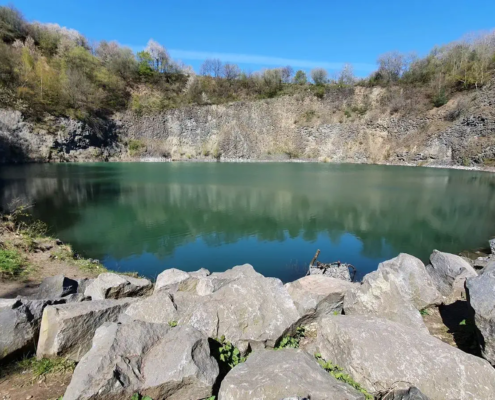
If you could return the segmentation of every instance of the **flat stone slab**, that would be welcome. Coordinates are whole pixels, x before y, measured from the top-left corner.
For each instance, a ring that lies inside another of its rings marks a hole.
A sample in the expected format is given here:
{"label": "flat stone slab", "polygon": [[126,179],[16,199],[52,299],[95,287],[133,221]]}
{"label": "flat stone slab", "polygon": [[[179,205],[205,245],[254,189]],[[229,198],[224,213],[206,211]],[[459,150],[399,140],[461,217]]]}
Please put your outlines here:
{"label": "flat stone slab", "polygon": [[299,349],[284,349],[276,351],[268,350],[261,350],[250,355],[245,363],[239,364],[229,372],[222,382],[218,396],[219,400],[238,400],[300,398],[309,398],[313,400],[364,399],[364,395],[345,383],[339,381],[333,377],[321,367],[313,356]]}

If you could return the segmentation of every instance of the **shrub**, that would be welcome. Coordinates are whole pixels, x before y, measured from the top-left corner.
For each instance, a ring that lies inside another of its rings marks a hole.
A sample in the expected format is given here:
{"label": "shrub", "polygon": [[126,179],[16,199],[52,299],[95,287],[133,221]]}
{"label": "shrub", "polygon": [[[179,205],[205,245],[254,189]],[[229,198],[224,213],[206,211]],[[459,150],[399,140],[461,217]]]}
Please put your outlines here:
{"label": "shrub", "polygon": [[432,101],[434,106],[438,108],[444,105],[448,102],[448,100],[445,89],[441,89],[440,91],[433,96]]}
{"label": "shrub", "polygon": [[24,259],[18,251],[14,249],[0,249],[0,277],[5,278],[13,278],[20,275],[25,267],[26,263]]}
{"label": "shrub", "polygon": [[128,144],[129,154],[132,156],[136,156],[140,154],[144,148],[145,147],[143,143],[139,140],[134,139],[130,139]]}

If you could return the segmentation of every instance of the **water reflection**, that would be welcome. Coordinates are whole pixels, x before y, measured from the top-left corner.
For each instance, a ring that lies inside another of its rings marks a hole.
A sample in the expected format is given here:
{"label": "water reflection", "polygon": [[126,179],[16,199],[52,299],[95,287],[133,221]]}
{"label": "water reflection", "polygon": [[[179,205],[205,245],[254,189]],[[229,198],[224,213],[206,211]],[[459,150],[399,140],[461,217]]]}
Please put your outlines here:
{"label": "water reflection", "polygon": [[374,269],[379,261],[404,251],[426,260],[433,248],[454,252],[483,245],[495,231],[495,178],[492,174],[417,168],[350,165],[275,164],[88,164],[84,165],[39,165],[3,168],[0,172],[3,205],[18,197],[35,203],[34,214],[48,223],[56,234],[87,256],[104,260],[110,268],[137,269],[150,276],[170,266],[192,270],[204,266],[219,271],[240,262],[252,262],[260,272],[287,280],[302,275],[289,266],[308,262],[319,246],[325,259],[340,259],[354,263],[362,273]]}

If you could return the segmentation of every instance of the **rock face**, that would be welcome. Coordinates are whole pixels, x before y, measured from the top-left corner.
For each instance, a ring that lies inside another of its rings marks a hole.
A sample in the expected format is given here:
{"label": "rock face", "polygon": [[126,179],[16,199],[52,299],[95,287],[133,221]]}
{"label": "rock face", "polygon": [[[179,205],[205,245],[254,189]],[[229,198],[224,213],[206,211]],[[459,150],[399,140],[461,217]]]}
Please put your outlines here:
{"label": "rock face", "polygon": [[484,399],[493,398],[495,391],[495,371],[486,360],[465,353],[433,337],[401,324],[378,318],[358,316],[333,316],[325,318],[321,321],[317,339],[317,347],[323,358],[340,366],[364,387],[371,391],[386,391],[392,387],[397,387],[397,382],[407,382],[409,386],[415,386],[431,399]]}
{"label": "rock face", "polygon": [[90,297],[94,300],[113,299],[117,299],[125,297],[140,296],[145,295],[151,292],[153,287],[152,283],[146,279],[129,277],[112,273],[102,273],[92,282],[88,285],[84,293],[85,296]]}
{"label": "rock face", "polygon": [[377,271],[370,273],[365,276],[361,285],[353,290],[347,293],[344,299],[344,311],[346,315],[365,315],[385,318],[408,326],[428,334],[428,330],[425,325],[420,313],[415,307],[409,295],[404,289],[402,281],[398,279],[398,275],[395,271],[385,267],[381,264]]}
{"label": "rock face", "polygon": [[464,283],[467,278],[477,276],[475,269],[466,261],[462,257],[455,255],[434,250],[430,257],[430,264],[426,267],[428,272],[432,278],[437,288],[442,295],[448,298],[460,298],[464,290]]}
{"label": "rock face", "polygon": [[106,323],[96,331],[91,350],[83,358],[76,368],[71,382],[64,396],[64,400],[101,399],[105,400],[130,398],[132,394],[137,392],[155,399],[203,399],[211,396],[213,386],[219,374],[218,364],[211,355],[207,337],[191,327],[170,328],[166,325],[135,321],[129,324]]}
{"label": "rock face", "polygon": [[78,361],[90,349],[93,336],[96,329],[104,323],[117,321],[118,318],[136,299],[121,299],[119,300],[104,300],[66,304],[47,307],[44,311],[41,325],[40,334],[37,351],[38,358],[46,358],[59,356],[63,356]]}
{"label": "rock face", "polygon": [[31,297],[38,299],[53,299],[60,298],[64,297],[68,295],[77,293],[78,289],[78,282],[74,280],[68,278],[63,275],[56,275],[56,276],[45,278],[39,287],[35,295]]}
{"label": "rock face", "polygon": [[215,273],[199,281],[196,288],[196,293],[179,291],[174,294],[174,301],[180,316],[179,325],[189,324],[210,337],[216,338],[224,335],[226,339],[234,344],[242,351],[246,351],[249,344],[252,348],[273,347],[277,341],[291,325],[299,319],[299,314],[288,292],[279,279],[264,277],[255,271],[252,266],[246,264],[221,273]]}
{"label": "rock face", "polygon": [[169,293],[163,291],[153,294],[153,295],[137,301],[129,306],[125,312],[125,315],[130,317],[133,319],[146,322],[167,324],[170,322],[178,320],[178,313],[172,297]]}
{"label": "rock face", "polygon": [[343,307],[344,295],[353,288],[355,284],[339,279],[328,277],[324,275],[310,275],[285,285],[300,315],[306,323],[323,315],[327,315],[336,312],[340,314]]}
{"label": "rock face", "polygon": [[364,399],[363,395],[351,387],[333,378],[330,374],[320,367],[315,358],[302,350],[292,349],[285,349],[277,351],[261,350],[250,355],[245,363],[240,364],[230,371],[222,382],[219,393],[219,400],[245,400],[262,399],[309,398],[313,400],[340,399]]}
{"label": "rock face", "polygon": [[475,313],[475,322],[477,329],[478,337],[483,357],[487,359],[492,365],[495,365],[495,261],[492,261],[485,269],[482,275],[467,279],[466,284],[469,302]]}
{"label": "rock face", "polygon": [[36,329],[32,323],[33,318],[26,306],[19,302],[17,302],[8,307],[7,306],[0,309],[0,360],[8,357],[15,356],[16,354],[35,350],[35,345]]}

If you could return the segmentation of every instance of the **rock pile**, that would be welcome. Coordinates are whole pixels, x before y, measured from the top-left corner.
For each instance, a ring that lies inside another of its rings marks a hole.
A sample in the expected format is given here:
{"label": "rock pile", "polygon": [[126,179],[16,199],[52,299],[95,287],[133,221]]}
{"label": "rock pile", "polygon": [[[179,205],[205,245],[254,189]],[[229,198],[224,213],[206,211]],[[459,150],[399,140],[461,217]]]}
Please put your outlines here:
{"label": "rock pile", "polygon": [[[380,264],[377,270],[365,276],[361,284],[322,275],[310,275],[285,285],[278,279],[264,277],[247,264],[223,272],[210,274],[207,270],[188,272],[172,269],[160,273],[154,286],[149,280],[108,273],[102,274],[94,281],[75,281],[59,276],[46,279],[32,298],[0,299],[0,357],[12,357],[36,349],[38,358],[64,356],[79,362],[63,400],[104,399],[126,399],[137,393],[155,399],[206,399],[214,395],[218,400],[249,399],[370,399],[370,394],[383,399],[484,399],[495,398],[495,351],[495,264],[489,264],[480,276],[462,257],[434,251],[427,266],[415,257],[405,254]],[[466,353],[430,335],[419,312],[425,308],[452,301],[465,295],[472,307],[484,359]],[[305,339],[300,338],[301,327],[308,327]]]}

